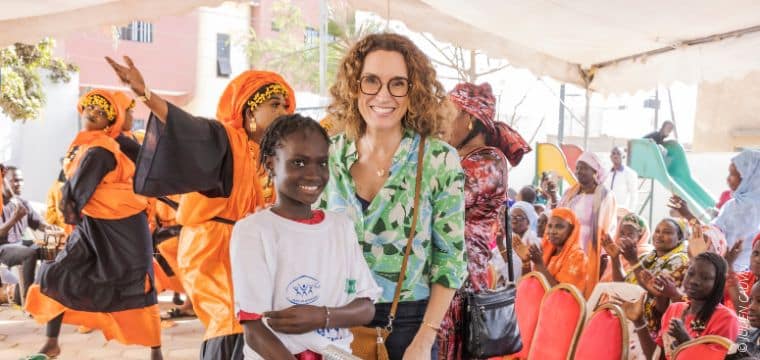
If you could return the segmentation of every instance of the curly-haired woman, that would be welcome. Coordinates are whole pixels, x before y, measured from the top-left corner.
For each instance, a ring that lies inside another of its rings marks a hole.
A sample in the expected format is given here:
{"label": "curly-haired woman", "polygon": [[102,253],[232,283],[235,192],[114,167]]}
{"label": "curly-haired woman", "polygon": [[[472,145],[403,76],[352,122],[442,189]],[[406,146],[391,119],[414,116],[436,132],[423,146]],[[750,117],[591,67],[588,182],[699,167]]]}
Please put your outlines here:
{"label": "curly-haired woman", "polygon": [[444,117],[451,111],[443,105],[446,95],[429,60],[408,38],[394,34],[373,34],[362,39],[350,49],[339,67],[337,81],[331,89],[333,101],[328,110],[330,117],[346,130],[333,138],[330,159],[330,181],[325,191],[322,206],[330,210],[346,213],[353,221],[368,264],[377,282],[383,289],[371,327],[387,325],[412,220],[419,143],[425,138],[418,219],[414,241],[406,270],[392,332],[386,342],[391,359],[422,359],[437,358],[436,334],[456,290],[462,286],[466,271],[466,258],[464,248],[464,176],[457,151],[444,142],[431,136],[439,132]]}

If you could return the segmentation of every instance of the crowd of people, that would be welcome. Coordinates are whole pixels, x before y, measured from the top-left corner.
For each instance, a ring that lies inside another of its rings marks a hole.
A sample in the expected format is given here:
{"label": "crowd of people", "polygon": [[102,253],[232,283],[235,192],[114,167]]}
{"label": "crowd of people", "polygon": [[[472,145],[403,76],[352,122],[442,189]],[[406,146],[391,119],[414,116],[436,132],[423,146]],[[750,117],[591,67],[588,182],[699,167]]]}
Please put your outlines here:
{"label": "crowd of people", "polygon": [[[610,296],[633,324],[629,338],[637,356],[649,358],[658,351],[669,359],[675,346],[704,335],[720,335],[742,345],[733,358],[759,357],[760,310],[760,151],[745,150],[731,160],[728,175],[729,195],[717,216],[709,222],[694,215],[684,200],[674,195],[669,204],[675,216],[659,220],[653,228],[635,212],[637,174],[623,164],[624,149],[612,148],[610,169],[592,152],[584,152],[576,164],[577,183],[561,195],[553,179],[543,175],[539,184],[511,192],[507,173],[532,149],[515,130],[495,119],[496,101],[489,84],[460,83],[447,94],[427,56],[406,37],[388,33],[364,36],[345,54],[330,92],[332,101],[322,122],[296,114],[296,94],[286,80],[274,72],[248,70],[231,81],[220,96],[215,120],[191,115],[151,91],[135,62],[105,59],[132,94],[96,88],[82,96],[77,106],[83,126],[64,156],[60,176],[53,180],[44,219],[21,197],[23,178],[20,169],[3,167],[3,208],[0,229],[0,264],[21,269],[18,280],[9,272],[0,273],[3,283],[17,282],[15,300],[46,329],[43,346],[28,359],[52,359],[66,349],[58,340],[63,323],[101,332],[107,339],[150,348],[150,359],[162,359],[161,320],[196,315],[206,330],[199,350],[201,359],[316,359],[331,351],[359,354],[375,351],[379,337],[390,359],[472,359],[465,346],[467,294],[486,292],[534,271],[543,275],[551,285],[570,284],[587,298],[607,284],[624,283],[643,287],[645,296],[633,302]],[[36,267],[40,250],[25,234],[29,229],[65,234],[65,248]],[[152,111],[143,137],[131,132],[132,112],[137,100]],[[173,291],[178,307],[160,315],[156,294]],[[670,123],[648,137],[661,143],[674,127]]]}

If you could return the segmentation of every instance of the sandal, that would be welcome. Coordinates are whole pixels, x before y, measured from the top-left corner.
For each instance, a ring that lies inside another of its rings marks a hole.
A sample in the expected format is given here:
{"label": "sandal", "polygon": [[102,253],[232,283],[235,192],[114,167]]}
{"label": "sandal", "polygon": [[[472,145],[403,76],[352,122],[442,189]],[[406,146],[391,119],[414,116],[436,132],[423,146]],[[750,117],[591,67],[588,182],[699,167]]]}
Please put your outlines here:
{"label": "sandal", "polygon": [[180,294],[175,292],[172,300],[173,304],[180,306],[184,305],[184,301],[181,299]]}
{"label": "sandal", "polygon": [[183,318],[193,318],[198,317],[194,314],[191,314],[183,312],[180,308],[175,307],[169,310],[165,313],[161,315],[161,320],[167,320]]}

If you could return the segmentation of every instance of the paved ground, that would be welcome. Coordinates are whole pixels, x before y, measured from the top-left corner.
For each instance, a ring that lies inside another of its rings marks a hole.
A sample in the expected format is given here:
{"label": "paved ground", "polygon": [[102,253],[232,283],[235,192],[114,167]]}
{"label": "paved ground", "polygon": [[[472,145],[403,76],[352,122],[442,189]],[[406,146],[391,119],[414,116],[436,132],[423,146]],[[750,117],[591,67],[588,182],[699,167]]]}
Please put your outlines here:
{"label": "paved ground", "polygon": [[[64,325],[61,332],[60,340],[62,351],[59,360],[120,359],[149,359],[149,349],[137,346],[125,346],[115,342],[106,342],[100,332],[94,331],[89,334],[78,334],[74,326]],[[0,306],[0,360],[14,360],[36,352],[44,339],[45,330],[44,326],[27,317],[19,310],[6,306]],[[198,353],[203,333],[203,328],[198,320],[181,320],[176,322],[176,326],[163,330],[163,352],[165,360],[198,360]],[[160,296],[161,308],[166,309],[173,307],[170,301],[171,297]]]}

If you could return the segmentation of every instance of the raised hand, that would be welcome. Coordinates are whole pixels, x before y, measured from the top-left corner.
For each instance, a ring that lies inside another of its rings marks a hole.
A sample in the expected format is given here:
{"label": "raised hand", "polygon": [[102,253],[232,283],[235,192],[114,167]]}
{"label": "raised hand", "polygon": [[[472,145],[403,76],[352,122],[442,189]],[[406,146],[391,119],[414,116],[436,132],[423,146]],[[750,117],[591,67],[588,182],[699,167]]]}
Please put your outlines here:
{"label": "raised hand", "polygon": [[672,195],[667,206],[672,209],[676,210],[681,216],[687,219],[691,219],[695,218],[695,217],[689,208],[685,200],[676,195]]}
{"label": "raised hand", "polygon": [[522,261],[524,263],[530,262],[530,250],[528,245],[522,242],[521,238],[515,234],[513,234],[513,239],[512,241],[513,249]]}
{"label": "raised hand", "polygon": [[724,257],[729,266],[729,269],[733,269],[733,265],[741,253],[742,251],[743,239],[736,240],[736,242],[726,253]]}
{"label": "raised hand", "polygon": [[620,252],[625,260],[631,265],[635,264],[638,260],[637,245],[635,241],[631,239],[625,237],[621,237],[620,240],[620,247],[619,245]]}
{"label": "raised hand", "polygon": [[129,86],[136,95],[141,96],[145,96],[146,86],[144,80],[141,74],[130,57],[124,56],[125,65],[121,65],[109,57],[105,57],[106,60],[113,69],[116,74],[123,83]]}
{"label": "raised hand", "polygon": [[538,245],[534,244],[530,246],[529,251],[529,258],[534,264],[539,265],[544,265],[543,254],[542,250]]}
{"label": "raised hand", "polygon": [[604,231],[601,241],[603,247],[607,253],[611,258],[616,258],[620,256],[621,251],[619,247],[614,242],[610,236]]}
{"label": "raised hand", "polygon": [[703,228],[701,224],[696,223],[691,226],[692,234],[691,238],[688,243],[688,255],[692,258],[700,254],[709,250],[711,245],[705,237],[704,234]]}
{"label": "raised hand", "polygon": [[674,279],[668,274],[662,274],[655,277],[653,283],[653,287],[657,289],[662,295],[670,299],[677,299],[682,297],[682,296]]}

